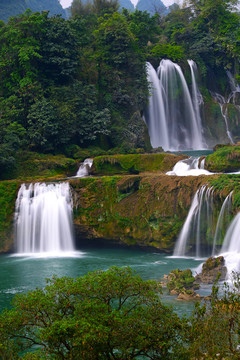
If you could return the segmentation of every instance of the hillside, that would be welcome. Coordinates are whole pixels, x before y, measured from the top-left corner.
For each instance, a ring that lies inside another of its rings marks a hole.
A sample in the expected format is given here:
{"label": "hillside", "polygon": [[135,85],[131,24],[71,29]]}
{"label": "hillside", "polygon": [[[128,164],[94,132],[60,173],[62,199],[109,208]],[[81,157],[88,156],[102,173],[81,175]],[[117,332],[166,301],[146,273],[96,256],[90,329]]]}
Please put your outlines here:
{"label": "hillside", "polygon": [[0,20],[6,21],[8,20],[10,16],[15,16],[24,13],[29,7],[33,12],[40,11],[50,11],[50,15],[60,14],[64,17],[66,17],[66,12],[62,7],[59,1],[57,0],[41,0],[43,1],[35,0],[1,0],[0,5]]}

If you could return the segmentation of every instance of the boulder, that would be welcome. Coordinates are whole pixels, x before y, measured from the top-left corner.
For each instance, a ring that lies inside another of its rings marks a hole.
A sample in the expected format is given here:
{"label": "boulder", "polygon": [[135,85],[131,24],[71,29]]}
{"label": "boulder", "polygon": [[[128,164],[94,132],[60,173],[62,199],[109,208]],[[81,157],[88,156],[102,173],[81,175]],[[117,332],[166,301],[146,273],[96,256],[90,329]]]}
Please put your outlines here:
{"label": "boulder", "polygon": [[221,274],[219,280],[224,280],[226,276],[227,272],[227,269],[225,265],[225,261],[223,256],[218,256],[220,257],[211,257],[207,259],[202,268],[202,272],[195,277],[196,280],[202,282],[202,283],[211,284],[217,279],[218,274]]}

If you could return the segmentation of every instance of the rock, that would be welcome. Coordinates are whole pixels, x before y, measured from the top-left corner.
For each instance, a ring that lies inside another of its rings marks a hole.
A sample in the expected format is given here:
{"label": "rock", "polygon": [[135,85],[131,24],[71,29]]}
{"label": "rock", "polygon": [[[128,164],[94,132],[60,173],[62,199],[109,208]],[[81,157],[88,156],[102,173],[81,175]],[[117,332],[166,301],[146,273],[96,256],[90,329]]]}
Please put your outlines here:
{"label": "rock", "polygon": [[216,280],[219,273],[221,274],[219,280],[224,280],[226,276],[227,272],[227,268],[225,266],[225,261],[223,256],[220,256],[215,258],[213,257],[209,257],[211,258],[207,259],[202,268],[202,272],[195,277],[196,280],[201,282],[203,283],[212,284]]}
{"label": "rock", "polygon": [[190,301],[197,300],[201,300],[201,296],[198,294],[194,292],[190,294],[186,293],[180,293],[177,298],[179,300]]}

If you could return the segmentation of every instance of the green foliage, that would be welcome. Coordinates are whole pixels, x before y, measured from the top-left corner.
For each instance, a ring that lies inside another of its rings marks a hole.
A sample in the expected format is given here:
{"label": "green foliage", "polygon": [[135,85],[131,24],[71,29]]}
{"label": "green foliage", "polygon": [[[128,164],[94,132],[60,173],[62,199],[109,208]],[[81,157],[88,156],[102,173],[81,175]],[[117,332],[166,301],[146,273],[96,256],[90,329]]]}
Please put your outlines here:
{"label": "green foliage", "polygon": [[214,153],[207,156],[205,165],[208,170],[215,172],[226,172],[235,171],[239,170],[240,164],[240,148],[239,144],[234,146],[228,146],[218,147]]}
{"label": "green foliage", "polygon": [[182,326],[177,316],[168,308],[162,304],[159,297],[160,289],[159,285],[153,281],[144,281],[129,268],[120,268],[114,267],[106,271],[96,271],[79,278],[54,278],[50,280],[45,288],[35,290],[23,295],[16,296],[11,310],[4,311],[0,318],[0,350],[3,356],[12,352],[17,357],[19,351],[35,350],[35,354],[42,359],[137,359],[143,357],[147,359],[183,359],[183,341],[180,331]]}
{"label": "green foliage", "polygon": [[27,119],[28,119],[28,135],[30,143],[32,148],[41,152],[47,152],[54,151],[61,142],[60,133],[60,126],[58,117],[56,112],[52,105],[47,100],[43,98],[32,105],[29,111]]}
{"label": "green foliage", "polygon": [[240,322],[239,313],[240,299],[239,295],[240,283],[240,274],[232,273],[232,284],[225,283],[221,290],[215,285],[212,290],[211,302],[203,305],[197,304],[194,315],[191,320],[191,328],[189,340],[191,344],[190,349],[190,358],[216,359],[216,358],[233,360],[235,359],[239,359],[239,338]]}
{"label": "green foliage", "polygon": [[12,225],[13,221],[13,217],[15,202],[18,189],[18,184],[17,182],[13,182],[1,181],[0,184],[0,247],[3,251],[8,249],[8,246],[5,246],[5,242],[9,241],[11,237]]}
{"label": "green foliage", "polygon": [[158,44],[152,48],[149,55],[159,59],[160,58],[167,58],[172,60],[176,62],[181,62],[185,57],[184,51],[182,47],[177,45],[165,44]]}
{"label": "green foliage", "polygon": [[168,276],[169,280],[167,284],[168,290],[170,291],[174,290],[178,293],[192,293],[194,289],[198,289],[200,285],[195,282],[195,278],[193,277],[192,272],[190,269],[188,269],[181,271],[178,269],[171,271]]}
{"label": "green foliage", "polygon": [[176,155],[161,153],[155,154],[133,154],[121,155],[105,156],[95,157],[94,162],[94,170],[96,174],[102,174],[127,173],[125,172],[135,173],[147,171],[154,172],[159,171],[166,171],[171,168],[179,159],[174,156]]}

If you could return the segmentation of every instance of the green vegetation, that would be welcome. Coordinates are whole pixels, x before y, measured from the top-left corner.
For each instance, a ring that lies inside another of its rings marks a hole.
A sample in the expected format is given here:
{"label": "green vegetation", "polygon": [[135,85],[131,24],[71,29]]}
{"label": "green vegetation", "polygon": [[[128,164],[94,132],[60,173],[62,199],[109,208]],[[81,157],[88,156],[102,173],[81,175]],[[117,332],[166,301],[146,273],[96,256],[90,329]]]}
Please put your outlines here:
{"label": "green vegetation", "polygon": [[85,276],[73,279],[69,278],[52,278],[44,289],[40,289],[16,296],[11,310],[4,311],[0,317],[0,358],[17,359],[22,351],[35,351],[22,357],[26,359],[83,359],[116,359],[160,359],[184,359],[184,339],[181,333],[182,325],[177,315],[169,308],[163,305],[160,299],[161,288],[156,281],[144,281],[128,267],[122,268],[113,267],[106,271],[98,271],[92,272]]}
{"label": "green vegetation", "polygon": [[234,145],[230,146],[219,146],[214,153],[207,156],[206,159],[205,166],[207,170],[215,172],[227,172],[236,171],[240,170],[240,145]]}
{"label": "green vegetation", "polygon": [[[4,310],[0,316],[0,355],[2,359],[67,359],[106,360],[154,359],[171,360],[200,359],[211,360],[218,359],[235,360],[239,359],[239,336],[240,320],[239,316],[240,298],[239,292],[240,284],[240,274],[233,274],[233,286],[224,285],[221,297],[218,286],[214,285],[210,299],[204,302],[196,302],[195,309],[192,315],[187,319],[178,317],[168,306],[164,305],[161,299],[161,287],[157,281],[145,281],[128,267],[121,268],[113,267],[106,271],[96,271],[79,278],[56,278],[48,279],[46,287],[18,295],[14,299],[11,310]],[[191,270],[186,270],[184,274],[177,270],[173,272],[178,279],[179,291],[193,285]]]}
{"label": "green vegetation", "polygon": [[41,154],[33,152],[19,151],[16,155],[16,161],[14,165],[2,174],[2,178],[11,179],[32,180],[35,179],[63,178],[69,176],[75,175],[78,168],[78,164],[75,160],[68,158],[63,155]]}
{"label": "green vegetation", "polygon": [[204,304],[197,303],[191,322],[190,332],[189,334],[191,346],[190,347],[190,359],[194,358],[213,359],[219,358],[229,360],[237,360],[239,357],[239,332],[240,320],[239,316],[240,296],[239,290],[240,288],[240,275],[236,273],[232,273],[232,285],[225,284],[221,292],[216,285],[212,289],[211,302]]}
{"label": "green vegetation", "polygon": [[[214,138],[219,131],[220,139],[224,138],[225,129],[215,125],[222,117],[218,105],[211,103],[208,89],[212,89],[212,78],[217,88],[224,94],[228,87],[228,81],[225,70],[230,70],[237,80],[239,76],[238,64],[240,55],[239,42],[239,13],[234,10],[235,1],[189,1],[186,7],[173,6],[168,14],[160,11],[153,16],[139,10],[132,12],[125,9],[120,12],[118,1],[95,0],[91,2],[76,0],[72,3],[70,19],[66,20],[58,16],[49,17],[48,12],[34,12],[33,0],[28,2],[32,9],[9,19],[7,23],[1,22],[0,27],[0,166],[1,176],[15,165],[18,151],[31,151],[47,154],[63,154],[69,157],[75,156],[80,148],[87,153],[90,146],[100,150],[95,155],[119,153],[136,153],[138,148],[142,152],[151,150],[147,128],[142,117],[148,101],[149,89],[145,65],[148,60],[156,67],[162,58],[168,58],[180,62],[188,79],[186,60],[190,58],[196,61],[201,71],[202,85],[207,107],[206,131]],[[233,104],[229,104],[229,114],[235,137],[238,138],[238,115]]]}
{"label": "green vegetation", "polygon": [[157,174],[146,173],[137,175],[119,175],[83,178],[79,179],[71,179],[70,184],[72,189],[74,202],[74,223],[77,228],[85,230],[85,237],[94,238],[96,242],[100,239],[104,239],[111,242],[145,247],[153,247],[160,250],[170,252],[173,248],[177,237],[184,222],[194,194],[201,185],[205,184],[208,178],[204,177],[183,177],[183,178],[167,176],[159,173]]}
{"label": "green vegetation", "polygon": [[173,291],[177,293],[177,294],[181,293],[185,293],[191,295],[195,292],[193,291],[200,288],[200,284],[196,283],[195,279],[192,274],[192,270],[188,269],[181,271],[178,269],[174,270],[173,270],[169,273],[168,278],[167,287],[169,291]]}
{"label": "green vegetation", "polygon": [[172,168],[176,163],[178,161],[185,157],[177,156],[170,154],[161,153],[157,154],[139,154],[119,155],[105,156],[95,157],[94,160],[93,173],[99,175],[110,175],[118,173],[131,173],[135,174],[141,172],[165,172]]}
{"label": "green vegetation", "polygon": [[13,241],[13,216],[15,204],[17,193],[19,186],[19,182],[12,182],[2,181],[0,184],[0,246],[1,252],[9,250],[10,245],[12,245]]}

